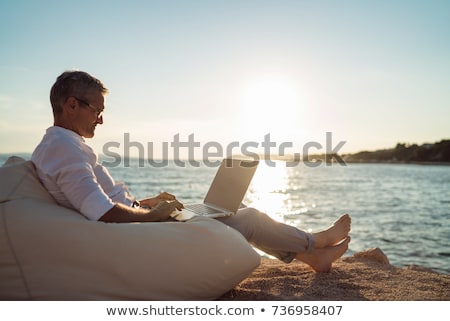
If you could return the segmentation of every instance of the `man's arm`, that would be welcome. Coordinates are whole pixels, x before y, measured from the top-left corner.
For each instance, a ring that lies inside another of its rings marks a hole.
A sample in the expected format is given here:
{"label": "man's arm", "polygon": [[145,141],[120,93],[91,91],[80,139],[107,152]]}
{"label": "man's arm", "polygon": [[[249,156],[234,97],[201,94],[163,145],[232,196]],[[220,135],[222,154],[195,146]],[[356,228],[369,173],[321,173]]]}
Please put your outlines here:
{"label": "man's arm", "polygon": [[138,208],[134,208],[118,203],[117,203],[99,219],[99,221],[108,222],[120,223],[133,222],[159,222],[166,221],[175,210],[180,210],[184,207],[178,200],[174,200],[172,201],[163,201],[159,203],[151,209]]}

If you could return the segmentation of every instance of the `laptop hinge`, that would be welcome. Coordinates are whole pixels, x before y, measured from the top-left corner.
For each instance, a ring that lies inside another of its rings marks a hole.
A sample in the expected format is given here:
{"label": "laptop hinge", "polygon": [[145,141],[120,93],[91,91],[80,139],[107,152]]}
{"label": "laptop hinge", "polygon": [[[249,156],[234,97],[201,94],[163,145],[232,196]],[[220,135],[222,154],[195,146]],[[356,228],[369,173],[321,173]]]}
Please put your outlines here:
{"label": "laptop hinge", "polygon": [[229,209],[224,208],[208,203],[204,202],[205,205],[214,209],[218,210],[222,212],[225,212],[236,213],[236,211],[233,211]]}

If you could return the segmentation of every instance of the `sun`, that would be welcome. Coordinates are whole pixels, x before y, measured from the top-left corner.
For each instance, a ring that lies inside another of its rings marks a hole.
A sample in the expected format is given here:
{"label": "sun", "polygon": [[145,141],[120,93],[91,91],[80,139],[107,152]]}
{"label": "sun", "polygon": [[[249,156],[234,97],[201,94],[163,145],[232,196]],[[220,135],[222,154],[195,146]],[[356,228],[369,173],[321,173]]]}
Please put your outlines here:
{"label": "sun", "polygon": [[247,136],[263,135],[269,133],[285,136],[291,133],[292,129],[296,127],[300,109],[299,96],[298,90],[292,81],[287,78],[281,77],[275,77],[263,77],[253,80],[244,88],[239,107],[239,111],[242,128],[242,132]]}

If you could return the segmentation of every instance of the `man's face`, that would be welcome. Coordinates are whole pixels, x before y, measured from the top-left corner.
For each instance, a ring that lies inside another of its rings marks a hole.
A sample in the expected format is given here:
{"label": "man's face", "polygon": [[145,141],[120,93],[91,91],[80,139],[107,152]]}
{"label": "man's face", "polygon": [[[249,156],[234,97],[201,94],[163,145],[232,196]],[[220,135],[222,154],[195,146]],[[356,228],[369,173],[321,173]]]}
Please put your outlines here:
{"label": "man's face", "polygon": [[77,132],[80,135],[86,138],[93,138],[97,124],[102,124],[103,122],[102,113],[104,109],[104,96],[99,92],[93,92],[88,94],[83,97],[76,97],[76,103],[78,104],[79,108],[78,112],[75,117],[73,121],[73,130]]}

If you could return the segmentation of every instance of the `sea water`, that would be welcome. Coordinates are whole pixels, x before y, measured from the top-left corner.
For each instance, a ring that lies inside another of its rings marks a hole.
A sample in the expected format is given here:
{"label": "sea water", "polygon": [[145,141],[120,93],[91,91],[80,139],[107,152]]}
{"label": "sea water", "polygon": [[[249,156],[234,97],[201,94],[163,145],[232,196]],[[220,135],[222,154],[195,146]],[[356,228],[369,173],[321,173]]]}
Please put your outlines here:
{"label": "sea water", "polygon": [[[390,263],[397,266],[418,265],[431,268],[439,272],[450,274],[450,166],[399,164],[348,164],[344,166],[338,164],[309,167],[304,164],[288,168],[284,162],[276,162],[271,165],[262,160],[244,200],[247,205],[260,209],[278,221],[297,226],[301,229],[314,232],[326,227],[343,213],[348,213],[352,216],[351,244],[346,256],[369,248],[378,247],[389,257]],[[150,166],[146,163],[140,168],[138,160],[132,160],[127,167],[123,162],[117,166],[108,168],[112,176],[117,180],[125,182],[131,193],[139,199],[154,195],[162,191],[174,194],[184,203],[198,202],[202,200],[217,169],[199,161],[199,167],[185,162],[177,164],[172,161],[161,167]],[[8,155],[0,155],[0,160],[2,164]],[[30,155],[20,155],[28,159]]]}
{"label": "sea water", "polygon": [[[397,266],[418,265],[431,268],[440,272],[450,274],[450,166],[398,164],[348,164],[344,166],[338,164],[309,167],[303,164],[293,167],[287,167],[285,162],[276,162],[270,165],[262,160],[243,202],[247,205],[254,207],[265,212],[278,221],[297,226],[301,229],[314,232],[326,227],[343,213],[349,213],[352,218],[351,242],[346,257],[368,248],[378,247],[387,255],[391,263]],[[159,168],[149,166],[139,167],[137,161],[128,167],[120,166],[109,169],[113,176],[128,185],[131,193],[137,197],[142,198],[166,191],[175,195],[184,203],[198,202],[202,200],[217,169],[200,162],[200,166],[193,166],[186,161],[183,168],[171,161],[167,166]]]}

